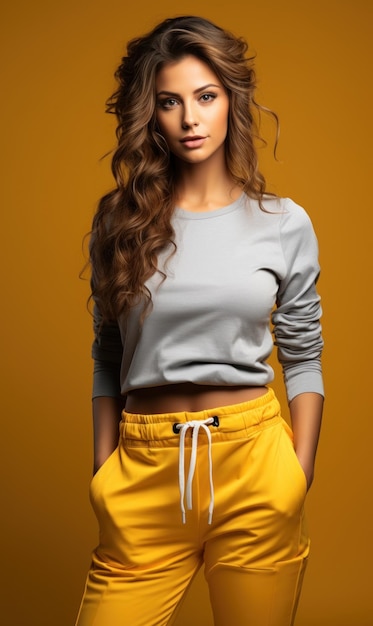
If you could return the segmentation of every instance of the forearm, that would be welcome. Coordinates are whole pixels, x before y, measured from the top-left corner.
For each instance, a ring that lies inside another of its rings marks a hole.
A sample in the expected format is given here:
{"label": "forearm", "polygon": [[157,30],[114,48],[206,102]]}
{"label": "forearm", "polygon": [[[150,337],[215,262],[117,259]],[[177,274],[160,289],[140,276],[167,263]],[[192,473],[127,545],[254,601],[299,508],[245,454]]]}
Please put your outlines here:
{"label": "forearm", "polygon": [[292,427],[294,435],[294,445],[297,456],[306,476],[307,480],[308,488],[311,486],[314,475],[314,467],[319,437],[322,419],[323,405],[323,397],[317,393],[303,393],[296,396],[289,404]]}
{"label": "forearm", "polygon": [[114,450],[117,446],[119,433],[119,424],[121,417],[121,412],[124,406],[125,398],[102,397],[98,397],[93,400],[92,406],[93,410],[94,451],[94,474]]}

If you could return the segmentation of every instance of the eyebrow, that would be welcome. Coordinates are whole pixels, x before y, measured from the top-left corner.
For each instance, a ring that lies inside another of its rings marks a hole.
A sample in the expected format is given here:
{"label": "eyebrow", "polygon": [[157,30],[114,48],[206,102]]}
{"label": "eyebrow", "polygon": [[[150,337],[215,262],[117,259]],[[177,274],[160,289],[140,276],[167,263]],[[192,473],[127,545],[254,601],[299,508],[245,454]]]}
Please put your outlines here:
{"label": "eyebrow", "polygon": [[[212,87],[216,88],[221,89],[221,86],[211,83],[208,84],[203,86],[193,91],[193,94],[197,94],[204,91],[209,88]],[[164,95],[177,97],[181,98],[180,94],[173,92],[164,90],[157,93],[157,96]]]}

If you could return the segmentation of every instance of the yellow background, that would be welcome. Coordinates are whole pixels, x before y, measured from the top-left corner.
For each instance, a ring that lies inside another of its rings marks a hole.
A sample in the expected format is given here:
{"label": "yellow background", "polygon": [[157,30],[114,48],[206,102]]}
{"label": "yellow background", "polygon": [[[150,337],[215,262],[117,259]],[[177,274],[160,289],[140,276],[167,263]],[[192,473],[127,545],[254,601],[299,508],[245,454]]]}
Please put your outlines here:
{"label": "yellow background", "polygon": [[[319,237],[322,268],[320,291],[324,301],[326,409],[315,483],[307,499],[313,549],[296,626],[369,626],[373,625],[371,574],[372,553],[371,482],[372,477],[371,318],[370,298],[372,269],[371,200],[372,166],[372,2],[368,0],[229,0],[196,0],[128,2],[124,0],[19,0],[2,8],[1,59],[1,290],[1,558],[1,623],[5,626],[73,626],[98,529],[86,495],[91,472],[90,361],[91,321],[85,307],[89,286],[77,277],[83,264],[82,238],[89,229],[97,198],[112,186],[108,159],[99,160],[114,144],[114,119],[104,115],[104,101],[114,88],[113,73],[128,39],[144,32],[164,17],[185,13],[201,14],[246,37],[258,55],[259,100],[277,111],[281,120],[280,162],[274,163],[268,150],[262,154],[263,168],[273,191],[292,197],[309,211]],[[203,578],[200,574],[184,606],[177,625],[211,626],[211,620]],[[283,399],[282,382],[278,375],[275,387]],[[269,141],[274,134],[270,123],[264,128]]]}

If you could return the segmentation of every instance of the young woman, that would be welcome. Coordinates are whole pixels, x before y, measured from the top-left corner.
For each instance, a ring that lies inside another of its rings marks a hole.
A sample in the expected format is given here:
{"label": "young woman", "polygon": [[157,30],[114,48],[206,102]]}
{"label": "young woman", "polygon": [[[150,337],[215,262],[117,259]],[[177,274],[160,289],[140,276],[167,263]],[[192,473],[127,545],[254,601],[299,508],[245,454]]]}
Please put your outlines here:
{"label": "young woman", "polygon": [[[303,510],[306,493],[312,482],[322,409],[320,303],[315,287],[318,275],[317,244],[309,217],[295,202],[268,195],[257,164],[255,116],[260,108],[254,100],[255,76],[245,42],[200,17],[181,17],[166,20],[147,35],[131,42],[117,72],[118,89],[109,102],[108,111],[116,113],[118,145],[111,163],[117,187],[102,199],[94,219],[91,241],[92,293],[95,302],[94,381],[94,473],[90,494],[100,529],[100,542],[94,552],[77,626],[161,626],[173,623],[185,591],[203,562],[216,626],[289,626],[293,623],[309,548]],[[268,385],[274,377],[267,360],[273,347],[271,320],[288,396],[293,431],[281,417],[279,404]]]}

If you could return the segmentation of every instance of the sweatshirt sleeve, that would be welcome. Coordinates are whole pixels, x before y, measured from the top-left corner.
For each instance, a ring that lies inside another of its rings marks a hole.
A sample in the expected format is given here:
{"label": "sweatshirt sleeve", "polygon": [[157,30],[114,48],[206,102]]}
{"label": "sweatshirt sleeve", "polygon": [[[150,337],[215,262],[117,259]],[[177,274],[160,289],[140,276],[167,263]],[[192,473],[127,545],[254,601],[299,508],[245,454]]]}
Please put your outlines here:
{"label": "sweatshirt sleeve", "polygon": [[94,339],[92,347],[92,356],[94,360],[93,381],[93,398],[102,396],[113,397],[118,397],[121,395],[120,384],[120,372],[123,349],[120,331],[117,322],[103,323],[97,304],[94,305]]}
{"label": "sweatshirt sleeve", "polygon": [[299,394],[305,392],[314,392],[324,395],[321,364],[321,354],[323,346],[320,321],[321,313],[320,299],[316,287],[320,269],[318,261],[318,245],[311,221],[305,211],[291,200],[287,200],[284,213],[281,217],[281,239],[282,251],[285,262],[285,272],[280,281],[277,299],[277,307],[271,316],[274,327],[275,344],[278,351],[278,358],[283,370],[284,380],[289,401]]}

